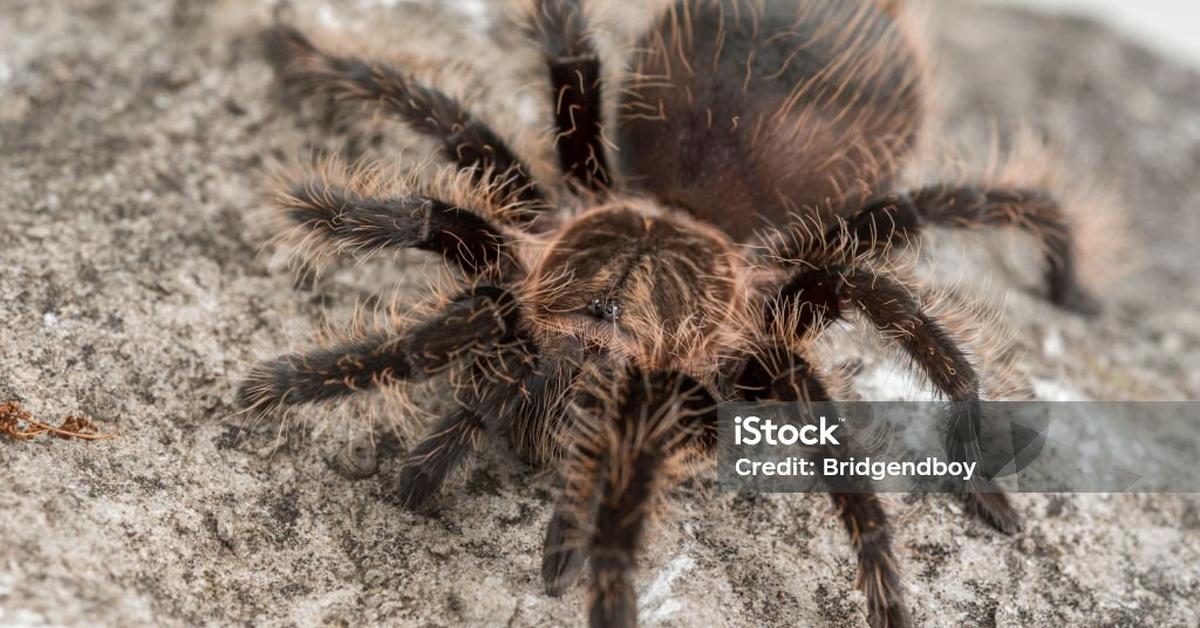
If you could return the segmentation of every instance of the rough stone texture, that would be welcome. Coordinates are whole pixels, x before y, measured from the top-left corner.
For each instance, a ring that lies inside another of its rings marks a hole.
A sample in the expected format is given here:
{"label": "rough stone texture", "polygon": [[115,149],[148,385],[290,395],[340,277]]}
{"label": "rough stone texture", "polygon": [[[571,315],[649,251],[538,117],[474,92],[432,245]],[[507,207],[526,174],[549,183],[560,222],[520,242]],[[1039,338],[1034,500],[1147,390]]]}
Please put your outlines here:
{"label": "rough stone texture", "polygon": [[[0,293],[0,398],[16,399],[47,420],[85,411],[118,437],[94,444],[48,438],[0,444],[0,624],[264,624],[561,625],[581,620],[582,592],[551,600],[541,595],[537,569],[550,481],[493,448],[423,516],[401,511],[380,498],[404,441],[384,424],[345,419],[354,412],[311,409],[278,440],[276,425],[241,426],[231,416],[235,381],[252,360],[303,344],[325,315],[336,324],[356,299],[399,280],[385,265],[339,269],[306,293],[256,251],[267,235],[246,217],[260,206],[264,160],[302,153],[332,134],[311,115],[297,117],[276,93],[255,36],[268,19],[268,3],[129,0],[5,0],[0,6]],[[993,119],[1001,130],[1025,123],[1067,148],[1068,161],[1114,186],[1130,209],[1142,263],[1103,294],[1106,314],[1090,322],[1058,312],[1000,277],[1033,379],[1046,396],[1106,399],[1190,399],[1200,397],[1200,286],[1195,278],[1200,217],[1200,75],[1125,43],[1093,23],[939,1],[934,20],[947,133],[961,144],[983,140]],[[919,625],[1196,625],[1200,618],[1200,501],[1187,495],[1019,495],[1027,529],[1006,539],[961,516],[958,504],[941,497],[890,498],[911,606]],[[684,489],[652,539],[639,579],[644,617],[650,625],[863,625],[849,546],[822,496],[736,496],[699,481]],[[528,86],[538,79],[536,59],[483,2],[298,3],[297,11],[336,29],[359,29],[432,58],[503,49],[473,60],[490,81]]]}

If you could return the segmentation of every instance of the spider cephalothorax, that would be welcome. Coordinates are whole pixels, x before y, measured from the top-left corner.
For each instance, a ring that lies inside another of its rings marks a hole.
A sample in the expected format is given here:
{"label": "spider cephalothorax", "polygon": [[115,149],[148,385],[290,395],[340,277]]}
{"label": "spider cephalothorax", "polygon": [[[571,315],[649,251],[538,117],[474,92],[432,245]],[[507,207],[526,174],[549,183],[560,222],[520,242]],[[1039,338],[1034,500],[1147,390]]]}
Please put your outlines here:
{"label": "spider cephalothorax", "polygon": [[743,303],[740,266],[734,243],[724,233],[678,212],[667,212],[647,201],[628,199],[593,208],[564,226],[535,265],[526,286],[527,320],[549,331],[573,335],[613,356],[632,359],[645,369],[680,368],[691,359],[713,354],[708,350]]}
{"label": "spider cephalothorax", "polygon": [[[895,253],[928,228],[1010,227],[1028,233],[1044,250],[1050,299],[1069,308],[1090,304],[1075,278],[1073,237],[1058,202],[1044,190],[980,181],[902,189],[896,184],[915,143],[922,116],[921,67],[893,0],[677,0],[638,41],[613,113],[617,152],[608,151],[600,59],[590,38],[582,0],[532,0],[531,33],[541,44],[550,81],[561,183],[551,186],[476,113],[401,69],[325,52],[295,30],[281,25],[271,32],[272,49],[288,85],[379,108],[439,143],[450,170],[432,180],[388,178],[380,168],[325,168],[286,182],[277,204],[302,252],[359,255],[411,247],[439,253],[462,274],[463,287],[422,320],[261,363],[250,372],[239,399],[251,412],[268,412],[445,374],[455,406],[415,444],[396,485],[397,502],[413,509],[422,506],[489,433],[505,437],[528,460],[558,468],[562,493],[547,528],[542,574],[547,593],[560,594],[590,562],[590,620],[596,626],[625,626],[637,621],[632,572],[647,520],[668,489],[714,452],[717,400],[830,402],[837,389],[810,347],[833,322],[859,320],[891,342],[951,405],[944,430],[947,452],[955,460],[978,460],[987,420],[980,401],[991,387],[979,367],[987,358],[963,349],[958,327],[937,314],[925,292],[893,263]],[[872,625],[907,626],[887,516],[872,492],[859,490],[831,495],[855,548]],[[1018,531],[1020,518],[988,478],[976,477],[959,487],[968,511],[1005,533]]]}

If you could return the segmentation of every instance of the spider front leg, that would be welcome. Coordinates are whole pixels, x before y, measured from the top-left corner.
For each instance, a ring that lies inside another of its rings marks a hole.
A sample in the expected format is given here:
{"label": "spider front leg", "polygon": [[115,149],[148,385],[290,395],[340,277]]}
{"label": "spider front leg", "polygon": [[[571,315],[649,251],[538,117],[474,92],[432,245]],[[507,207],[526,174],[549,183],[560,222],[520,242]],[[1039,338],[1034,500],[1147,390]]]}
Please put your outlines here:
{"label": "spider front leg", "polygon": [[[860,479],[851,479],[849,485],[842,485],[845,490],[829,494],[856,551],[858,565],[856,588],[862,592],[867,600],[869,621],[872,628],[905,628],[910,625],[910,619],[900,589],[900,574],[892,546],[892,534],[887,514],[877,496]],[[779,345],[770,345],[745,360],[737,377],[735,388],[738,397],[748,401],[815,403],[828,403],[833,401],[827,386],[809,360]],[[847,457],[852,455],[847,442],[841,449],[823,452],[825,456]]]}
{"label": "spider front leg", "polygon": [[331,251],[366,257],[381,250],[411,248],[436,252],[471,276],[478,276],[489,270],[497,270],[502,277],[515,270],[515,261],[508,253],[508,240],[502,231],[483,216],[485,208],[465,208],[440,199],[416,189],[402,188],[385,197],[370,196],[356,191],[364,184],[353,180],[353,172],[346,182],[334,182],[325,174],[314,174],[294,182],[276,197],[275,204],[281,215],[295,227],[290,237],[302,252],[318,256]]}
{"label": "spider front leg", "polygon": [[[1044,252],[1049,299],[1058,306],[1085,314],[1095,314],[1099,303],[1080,285],[1077,274],[1073,235],[1060,204],[1047,192],[1041,190],[979,185],[934,185],[905,193],[891,195],[872,201],[848,221],[845,229],[857,239],[860,248],[868,250],[886,247],[918,234],[925,226],[970,229],[1011,227],[1024,231],[1037,240]],[[829,235],[835,238],[841,235],[836,230]]]}
{"label": "spider front leg", "polygon": [[466,408],[459,408],[441,419],[413,449],[404,464],[395,488],[394,501],[406,509],[417,510],[423,507],[441,488],[447,477],[472,454],[478,449],[486,428],[484,420],[475,412]]}
{"label": "spider front leg", "polygon": [[[583,537],[581,521],[577,520],[576,505],[564,502],[555,509],[547,526],[544,537],[541,575],[543,580],[543,588],[546,594],[557,598],[576,582],[584,564],[585,542]],[[560,490],[566,488],[560,484]]]}
{"label": "spider front leg", "polygon": [[413,510],[420,509],[437,493],[450,473],[477,450],[484,434],[508,434],[516,445],[518,453],[528,456],[530,452],[519,447],[525,440],[535,436],[525,432],[545,425],[546,415],[553,415],[558,406],[555,401],[544,396],[549,390],[537,387],[538,381],[544,381],[546,365],[540,358],[538,347],[523,334],[518,333],[493,346],[491,350],[477,351],[469,369],[452,372],[450,381],[459,410],[441,420],[413,450],[405,463],[395,493],[399,504]]}
{"label": "spider front leg", "polygon": [[603,136],[603,109],[601,62],[587,34],[587,20],[579,0],[537,0],[533,9],[532,24],[535,35],[541,42],[553,90],[553,103],[557,133],[556,140],[561,170],[587,189],[600,191],[612,185]]}
{"label": "spider front leg", "polygon": [[[941,395],[951,401],[943,437],[948,456],[953,460],[979,463],[981,469],[986,467],[981,444],[984,419],[981,400],[981,384],[977,372],[963,351],[937,319],[926,314],[909,289],[892,277],[872,271],[848,266],[801,271],[778,294],[777,311],[794,311],[795,334],[802,336],[844,316],[848,310],[858,310],[881,332],[896,342]],[[1021,530],[1020,519],[1004,493],[976,473],[964,490],[967,510],[1001,532],[1011,534]]]}
{"label": "spider front leg", "polygon": [[[399,335],[380,334],[361,340],[344,342],[332,348],[288,355],[256,365],[247,377],[238,393],[239,404],[254,414],[267,414],[302,404],[324,402],[393,383],[423,380],[465,359],[479,362],[512,347],[518,324],[516,303],[508,292],[498,288],[481,287],[462,294],[431,319]],[[485,429],[485,421],[473,410],[462,406],[444,418],[414,448],[404,466],[396,491],[399,504],[416,509],[436,493],[448,475],[477,448]]]}
{"label": "spider front leg", "polygon": [[271,414],[299,405],[325,402],[401,381],[420,381],[443,371],[456,362],[507,341],[516,331],[518,316],[516,302],[508,291],[494,287],[478,287],[463,293],[428,320],[401,333],[381,333],[359,340],[348,340],[327,348],[281,356],[261,363],[252,368],[238,391],[239,405],[254,414]]}
{"label": "spider front leg", "polygon": [[471,170],[476,181],[484,185],[497,186],[507,198],[528,203],[538,203],[545,198],[532,177],[532,171],[493,129],[465,109],[459,102],[442,92],[419,82],[406,73],[385,64],[369,63],[356,57],[332,55],[321,50],[299,31],[284,25],[277,25],[269,33],[267,45],[281,67],[285,83],[310,92],[324,93],[336,100],[360,102],[373,105],[395,116],[413,129],[440,142],[444,156],[460,168]]}
{"label": "spider front leg", "polygon": [[711,451],[716,442],[715,402],[695,381],[679,373],[659,372],[647,374],[632,366],[596,394],[587,395],[564,464],[564,493],[548,528],[542,572],[549,592],[555,593],[576,574],[586,555],[591,565],[590,625],[608,628],[637,625],[637,601],[632,578],[646,525],[660,496],[686,473],[686,461],[700,452]]}

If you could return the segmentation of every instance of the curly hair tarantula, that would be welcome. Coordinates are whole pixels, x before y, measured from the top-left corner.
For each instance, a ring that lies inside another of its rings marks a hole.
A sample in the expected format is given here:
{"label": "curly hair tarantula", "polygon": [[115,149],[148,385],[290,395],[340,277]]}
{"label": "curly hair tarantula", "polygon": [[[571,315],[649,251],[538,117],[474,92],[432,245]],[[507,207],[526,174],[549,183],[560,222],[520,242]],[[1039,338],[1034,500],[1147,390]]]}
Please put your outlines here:
{"label": "curly hair tarantula", "polygon": [[[270,37],[287,83],[337,100],[366,102],[438,142],[454,173],[443,188],[412,182],[383,191],[375,173],[351,172],[339,179],[317,170],[288,183],[277,205],[303,243],[350,254],[409,247],[439,253],[464,276],[464,289],[417,323],[258,364],[243,384],[238,401],[252,412],[265,413],[444,374],[454,391],[455,407],[415,445],[397,483],[397,501],[411,509],[424,505],[488,433],[503,436],[527,461],[558,468],[561,496],[547,527],[542,572],[546,593],[558,596],[590,565],[588,618],[593,626],[633,626],[637,620],[632,571],[654,505],[717,447],[715,403],[728,400],[830,401],[832,385],[811,351],[812,340],[837,321],[860,317],[895,343],[940,395],[954,403],[944,433],[951,458],[978,456],[983,378],[944,322],[929,312],[913,282],[887,260],[927,228],[1011,227],[1028,233],[1045,251],[1050,300],[1066,308],[1089,309],[1092,302],[1076,281],[1072,237],[1059,204],[1045,191],[977,183],[896,189],[900,170],[913,151],[923,112],[923,68],[901,20],[899,3],[883,0],[677,0],[640,39],[610,122],[606,122],[601,65],[580,0],[533,0],[529,33],[540,43],[549,75],[561,182],[549,186],[477,113],[401,69],[324,51],[290,26],[275,26]],[[887,516],[874,493],[857,491],[831,495],[857,553],[859,578],[872,626],[908,626]],[[1004,493],[982,478],[961,488],[967,511],[1006,534],[1020,530],[1019,518]]]}

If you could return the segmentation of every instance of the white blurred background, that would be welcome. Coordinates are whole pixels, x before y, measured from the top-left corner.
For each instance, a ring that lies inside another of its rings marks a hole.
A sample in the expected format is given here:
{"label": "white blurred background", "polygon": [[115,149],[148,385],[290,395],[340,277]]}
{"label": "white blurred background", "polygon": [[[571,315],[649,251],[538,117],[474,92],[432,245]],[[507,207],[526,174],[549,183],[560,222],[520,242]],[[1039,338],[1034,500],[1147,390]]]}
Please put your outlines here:
{"label": "white blurred background", "polygon": [[1044,12],[1085,15],[1104,21],[1120,31],[1136,39],[1149,48],[1186,60],[1195,65],[1200,65],[1200,0],[976,0],[990,4],[1000,4],[1020,6]]}

